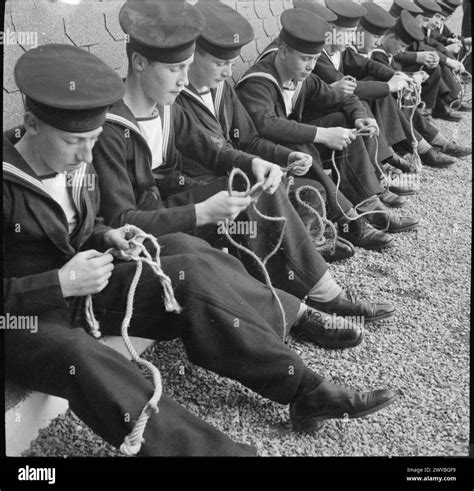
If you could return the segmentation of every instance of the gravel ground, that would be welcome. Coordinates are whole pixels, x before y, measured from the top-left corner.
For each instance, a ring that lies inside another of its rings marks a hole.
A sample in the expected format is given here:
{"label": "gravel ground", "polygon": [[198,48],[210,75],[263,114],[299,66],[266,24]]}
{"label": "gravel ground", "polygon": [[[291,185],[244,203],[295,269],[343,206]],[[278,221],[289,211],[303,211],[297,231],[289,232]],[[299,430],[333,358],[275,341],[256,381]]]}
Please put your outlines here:
{"label": "gravel ground", "polygon": [[[418,231],[396,235],[397,247],[381,254],[358,249],[356,256],[330,268],[341,285],[368,299],[388,299],[397,305],[397,317],[368,327],[365,340],[359,347],[346,351],[325,351],[298,339],[292,340],[291,345],[310,367],[333,381],[363,390],[387,387],[401,389],[402,395],[398,403],[372,416],[357,420],[331,420],[315,435],[300,435],[290,431],[288,408],[265,400],[239,384],[190,364],[179,340],[153,346],[144,354],[160,368],[167,393],[193,412],[237,440],[256,445],[263,456],[468,456],[469,426],[469,336],[472,160],[469,156],[450,169],[436,170],[424,168],[421,175],[421,193],[409,200],[402,213],[415,213],[421,218]],[[120,456],[119,452],[95,435],[69,411],[55,420],[45,429],[24,454],[30,456]],[[463,123],[436,122],[442,133],[465,145],[471,145],[472,113],[467,113]]]}

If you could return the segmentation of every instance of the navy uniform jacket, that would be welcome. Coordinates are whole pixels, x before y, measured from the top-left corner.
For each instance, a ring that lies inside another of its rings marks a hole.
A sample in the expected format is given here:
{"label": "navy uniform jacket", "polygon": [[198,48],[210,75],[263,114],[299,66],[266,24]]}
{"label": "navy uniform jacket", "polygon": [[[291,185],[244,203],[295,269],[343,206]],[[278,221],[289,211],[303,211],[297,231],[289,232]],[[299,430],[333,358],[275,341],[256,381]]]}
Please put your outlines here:
{"label": "navy uniform jacket", "polygon": [[[93,150],[94,164],[102,190],[101,213],[107,223],[116,226],[129,222],[157,236],[175,232],[195,233],[196,224],[195,207],[193,203],[168,208],[162,198],[192,188],[198,183],[181,172],[183,160],[189,159],[205,167],[214,175],[226,175],[234,166],[250,172],[253,156],[236,150],[222,138],[212,134],[194,124],[191,118],[176,104],[164,107],[161,116],[163,124],[163,165],[153,171],[151,167],[151,152],[134,116],[122,100],[113,106],[108,114],[100,137]],[[177,133],[183,134],[183,138],[176,138]]]}
{"label": "navy uniform jacket", "polygon": [[59,281],[58,270],[79,251],[89,249],[104,250],[103,235],[109,229],[97,215],[99,204],[98,186],[86,185],[86,177],[96,177],[92,168],[85,164],[74,174],[74,178],[71,182],[71,195],[78,212],[78,222],[75,230],[69,235],[68,226],[64,212],[60,206],[48,193],[42,182],[13,146],[24,133],[24,129],[19,127],[4,133],[3,182],[4,307],[6,312],[24,315],[39,314],[52,309],[71,306],[75,299],[64,300]]}
{"label": "navy uniform jacket", "polygon": [[[335,82],[348,75],[354,77],[357,81],[357,87],[353,93],[362,100],[370,100],[382,98],[391,94],[387,82],[395,74],[393,69],[361,55],[354,47],[350,46],[341,53],[341,63],[339,68],[336,68],[332,62],[326,49],[323,50],[313,70],[313,72],[328,84]],[[373,80],[363,80],[370,77]]]}
{"label": "navy uniform jacket", "polygon": [[217,117],[212,113],[191,85],[183,90],[176,102],[180,105],[186,113],[194,117],[197,125],[202,125],[208,130],[224,139],[235,148],[244,152],[256,155],[266,160],[283,166],[287,164],[289,155],[293,151],[263,138],[259,135],[252,120],[228,81],[223,81],[217,88],[211,90]]}
{"label": "navy uniform jacket", "polygon": [[440,65],[445,65],[448,57],[453,58],[446,50],[445,46],[433,37],[428,35],[427,29],[423,27],[422,29],[425,35],[424,40],[415,42],[410,45],[405,52],[396,55],[394,59],[403,66],[412,66],[416,64],[416,53],[422,51],[435,51],[438,53],[440,60]]}
{"label": "navy uniform jacket", "polygon": [[360,118],[368,117],[367,112],[356,95],[344,96],[340,95],[314,74],[309,75],[305,81],[297,84],[294,99],[294,110],[287,118],[283,94],[283,89],[279,75],[274,65],[275,53],[270,53],[259,61],[247,71],[237,84],[236,91],[244,106],[254,122],[260,134],[266,138],[281,143],[313,143],[317,129],[313,124],[305,124],[305,121],[316,119],[316,114],[324,115],[335,112],[344,112],[350,121]]}

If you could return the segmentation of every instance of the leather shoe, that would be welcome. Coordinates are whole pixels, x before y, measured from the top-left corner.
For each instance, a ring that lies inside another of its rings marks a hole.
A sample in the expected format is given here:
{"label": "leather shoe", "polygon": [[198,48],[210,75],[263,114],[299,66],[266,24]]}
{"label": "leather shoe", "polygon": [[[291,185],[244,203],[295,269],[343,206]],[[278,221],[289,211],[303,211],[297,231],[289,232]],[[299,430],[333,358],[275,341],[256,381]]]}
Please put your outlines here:
{"label": "leather shoe", "polygon": [[447,105],[443,105],[441,109],[433,110],[432,117],[436,119],[442,119],[447,121],[458,122],[462,120],[463,118],[462,114],[451,109]]}
{"label": "leather shoe", "polygon": [[314,389],[301,395],[297,395],[290,405],[290,417],[294,431],[310,432],[319,430],[327,419],[344,418],[352,419],[366,416],[376,412],[392,404],[399,396],[399,392],[387,389],[380,389],[368,392],[361,392],[346,388],[327,381],[323,381]]}
{"label": "leather shoe", "polygon": [[362,342],[364,335],[362,327],[348,319],[334,315],[330,315],[312,308],[308,307],[297,324],[293,327],[292,331],[296,332],[315,344],[328,349],[344,349],[354,347],[358,345]]}
{"label": "leather shoe", "polygon": [[356,296],[350,293],[341,292],[336,298],[329,302],[321,303],[308,298],[307,303],[310,306],[318,310],[344,317],[348,316],[361,318],[364,323],[374,322],[389,318],[393,316],[395,312],[395,307],[389,303],[372,303],[358,299]]}
{"label": "leather shoe", "polygon": [[400,196],[394,193],[389,190],[387,190],[379,195],[379,200],[387,206],[393,208],[400,208],[405,204],[406,200],[406,198]]}
{"label": "leather shoe", "polygon": [[438,146],[443,153],[454,157],[461,158],[472,154],[472,147],[464,147],[458,144],[454,141],[447,141],[449,142],[442,147]]}
{"label": "leather shoe", "polygon": [[472,110],[472,106],[466,102],[465,101],[457,100],[453,103],[452,107],[455,111],[462,112],[471,112]]}
{"label": "leather shoe", "polygon": [[437,150],[432,147],[426,153],[420,154],[420,158],[424,165],[431,167],[441,168],[442,167],[447,167],[455,164],[457,160],[448,155],[446,155]]}
{"label": "leather shoe", "polygon": [[349,223],[339,224],[339,235],[341,236],[350,242],[355,246],[370,250],[381,250],[393,246],[393,237],[372,227],[365,217],[362,217],[358,219],[350,222]]}
{"label": "leather shoe", "polygon": [[318,250],[326,262],[332,262],[341,261],[347,259],[355,255],[355,249],[353,245],[348,241],[340,237],[337,237],[334,251],[330,248],[323,248]]}
{"label": "leather shoe", "polygon": [[390,233],[398,233],[412,230],[418,227],[419,220],[414,217],[399,217],[390,212],[386,206],[378,199],[369,202],[360,207],[360,211],[382,211],[386,212],[385,214],[379,213],[375,213],[367,216],[369,221],[375,228],[384,229]]}
{"label": "leather shoe", "polygon": [[387,163],[401,170],[406,173],[409,173],[414,171],[413,166],[408,160],[402,157],[395,153],[394,153],[392,157],[389,159],[385,161]]}

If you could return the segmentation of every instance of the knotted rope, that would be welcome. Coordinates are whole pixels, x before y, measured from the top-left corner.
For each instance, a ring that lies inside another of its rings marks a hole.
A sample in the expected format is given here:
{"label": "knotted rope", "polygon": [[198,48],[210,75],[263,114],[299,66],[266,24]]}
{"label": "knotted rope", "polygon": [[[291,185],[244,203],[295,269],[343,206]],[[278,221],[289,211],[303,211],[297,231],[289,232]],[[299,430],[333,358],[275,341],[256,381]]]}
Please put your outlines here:
{"label": "knotted rope", "polygon": [[224,226],[224,230],[226,238],[234,247],[250,256],[258,265],[264,277],[266,285],[270,290],[277,303],[281,317],[283,329],[283,340],[286,341],[288,333],[285,311],[273,285],[265,264],[273,257],[281,246],[284,236],[286,224],[286,217],[274,217],[266,215],[259,211],[256,204],[261,193],[262,183],[256,183],[252,188],[248,177],[243,171],[238,168],[233,168],[229,176],[228,185],[228,191],[230,196],[235,196],[233,185],[234,178],[238,175],[244,179],[246,187],[245,196],[252,196],[252,202],[250,206],[260,219],[282,224],[280,235],[275,247],[269,252],[265,258],[261,259],[251,250],[235,241],[230,234],[226,223]]}
{"label": "knotted rope", "polygon": [[[319,250],[323,249],[325,245],[332,255],[336,248],[336,243],[338,235],[335,225],[327,218],[327,212],[324,200],[319,192],[314,186],[308,185],[304,185],[297,188],[294,192],[294,198],[298,205],[302,207],[309,212],[312,217],[305,225],[312,238],[315,245]],[[309,192],[313,194],[319,202],[321,211],[321,213],[301,196],[305,192]],[[327,226],[332,232],[330,239],[331,241],[328,247],[328,238],[324,236],[324,235]],[[289,188],[295,182],[291,179],[290,179]],[[313,226],[317,223],[317,227]]]}
{"label": "knotted rope", "polygon": [[457,72],[453,72],[454,76],[461,87],[461,94],[460,98],[453,101],[449,104],[450,109],[457,110],[461,106],[463,102],[470,103],[472,102],[472,92],[470,97],[467,97],[468,80],[472,81],[472,75],[468,71],[464,71],[462,75]]}
{"label": "knotted rope", "polygon": [[[341,183],[341,176],[336,164],[335,155],[336,150],[332,150],[331,155],[331,163],[337,177],[336,182],[336,202],[342,214],[348,222],[356,221],[362,217],[375,214],[384,214],[388,219],[387,224],[382,231],[387,231],[390,224],[390,215],[388,211],[382,210],[376,210],[363,212],[359,214],[358,210],[363,205],[372,200],[372,197],[367,198],[353,207],[358,213],[357,217],[349,217],[344,211],[338,199],[339,191]],[[378,137],[374,134],[375,141],[374,164],[380,171],[382,178],[382,187],[388,186],[388,182],[383,171],[378,162],[379,144]],[[375,126],[369,126],[355,131],[356,136],[370,136],[367,132],[368,129]]]}
{"label": "knotted rope", "polygon": [[[332,242],[327,249],[332,254],[335,252],[338,234],[335,226],[331,221],[327,219],[327,213],[325,203],[323,198],[319,192],[314,186],[308,185],[304,185],[297,188],[294,192],[294,198],[298,205],[308,211],[313,218],[309,220],[305,225],[313,240],[314,245],[320,250],[325,249],[327,244],[328,240],[324,235],[327,226],[332,230]],[[308,191],[314,194],[319,202],[321,208],[321,212],[318,210],[302,197],[303,192]],[[284,177],[292,173],[293,169],[297,164],[293,163],[282,169]],[[293,176],[290,176],[286,190],[289,196],[291,188],[295,184]],[[316,233],[313,224],[317,223]]]}
{"label": "knotted rope", "polygon": [[[129,338],[128,331],[133,314],[135,293],[142,273],[143,263],[148,264],[159,280],[163,288],[163,298],[166,311],[179,313],[183,310],[175,299],[170,279],[162,270],[160,258],[160,247],[156,238],[152,235],[141,232],[128,241],[131,248],[130,252],[114,249],[107,250],[104,254],[111,253],[116,257],[123,260],[136,262],[136,270],[129,288],[127,297],[126,312],[121,327],[121,333],[123,341],[132,358],[135,362],[148,370],[152,375],[154,390],[153,394],[141,412],[132,430],[125,438],[120,447],[121,452],[130,456],[138,453],[144,440],[143,436],[147,422],[151,415],[159,412],[158,403],[162,394],[162,382],[159,370],[153,364],[139,356]],[[92,296],[88,295],[86,299],[86,318],[91,330],[91,334],[96,338],[100,337],[99,324],[94,315],[92,305]],[[154,259],[143,245],[143,240],[150,240],[156,251]]]}
{"label": "knotted rope", "polygon": [[401,109],[409,109],[410,113],[409,120],[411,136],[411,144],[413,152],[413,160],[415,168],[414,167],[415,174],[421,173],[422,163],[418,150],[418,143],[414,131],[414,125],[413,121],[415,112],[420,105],[423,109],[426,105],[421,99],[421,86],[413,80],[413,81],[410,80],[407,87],[398,92],[398,104]]}

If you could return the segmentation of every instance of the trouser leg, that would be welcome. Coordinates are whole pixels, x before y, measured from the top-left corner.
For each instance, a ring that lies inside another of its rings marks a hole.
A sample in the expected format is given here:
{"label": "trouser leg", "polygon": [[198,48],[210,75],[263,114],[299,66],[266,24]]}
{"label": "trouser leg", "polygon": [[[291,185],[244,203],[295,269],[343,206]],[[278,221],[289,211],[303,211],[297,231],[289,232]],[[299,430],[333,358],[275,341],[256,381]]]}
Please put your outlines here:
{"label": "trouser leg", "polygon": [[449,91],[444,98],[446,103],[448,104],[457,99],[462,89],[460,85],[456,79],[451,69],[446,65],[440,65],[442,78],[447,87]]}
{"label": "trouser leg", "polygon": [[401,120],[396,100],[390,95],[388,96],[370,101],[370,106],[381,131],[390,147],[405,140],[407,136]]}
{"label": "trouser leg", "polygon": [[[133,428],[134,423],[153,391],[151,384],[135,366],[120,354],[91,337],[82,328],[71,328],[64,314],[56,311],[40,318],[37,334],[18,330],[7,332],[5,336],[5,356],[7,377],[29,388],[68,399],[71,408],[90,428],[107,441],[118,447]],[[233,442],[227,436],[193,415],[164,394],[159,403],[160,413],[151,416],[148,422],[142,451],[143,455],[164,456],[185,456],[252,455],[256,451],[250,447]]]}
{"label": "trouser leg", "polygon": [[[230,255],[217,251],[201,240],[181,234],[160,237],[164,251],[169,250],[172,256],[163,255],[161,259],[163,269],[171,278],[177,299],[184,311],[178,315],[173,313],[163,314],[160,283],[148,266],[144,265],[143,273],[135,294],[134,309],[136,313],[130,327],[130,335],[162,339],[162,326],[175,330],[175,336],[181,337],[190,361],[217,374],[234,379],[265,397],[284,404],[290,402],[294,396],[305,364],[283,341],[284,333],[279,309],[275,300],[267,287],[250,276],[239,261]],[[128,288],[135,265],[127,263],[116,266],[110,283],[97,300],[102,332],[117,334],[125,311]],[[300,300],[278,289],[277,293],[283,305],[288,326],[294,325],[300,306]],[[166,332],[168,339],[172,333]]]}
{"label": "trouser leg", "polygon": [[[439,133],[438,128],[427,120],[421,113],[420,109],[416,109],[413,116],[413,123],[414,127],[419,134],[429,143],[433,141]],[[404,112],[407,119],[409,118],[412,109],[405,109]]]}
{"label": "trouser leg", "polygon": [[[369,155],[363,139],[359,136],[351,144],[342,151],[335,152],[335,161],[341,176],[341,181],[340,188],[345,196],[353,203],[358,203],[371,196],[379,194],[383,191],[381,187],[371,160],[372,156]],[[345,113],[334,113],[317,120],[311,123],[320,126],[329,127],[340,126],[350,127]],[[319,144],[317,146],[323,160],[331,160],[332,151],[323,145]]]}
{"label": "trouser leg", "polygon": [[[299,298],[303,298],[327,271],[327,264],[316,249],[308,232],[289,199],[285,189],[283,183],[272,196],[263,192],[259,198],[256,206],[260,212],[268,216],[286,218],[285,231],[282,243],[275,255],[267,262],[266,266],[274,286],[283,290]],[[281,232],[281,224],[262,219],[251,206],[236,219],[237,223],[247,223],[253,227],[255,234],[243,233],[232,234],[235,240],[249,249],[262,259],[270,253],[277,243]],[[217,247],[229,247],[233,254],[243,262],[249,273],[261,280],[264,278],[254,260],[244,252],[232,248],[219,226],[209,225],[198,230],[197,235]],[[227,178],[219,178],[209,186],[201,187],[179,196],[173,197],[174,204],[197,203],[216,193],[218,189],[227,189]]]}

